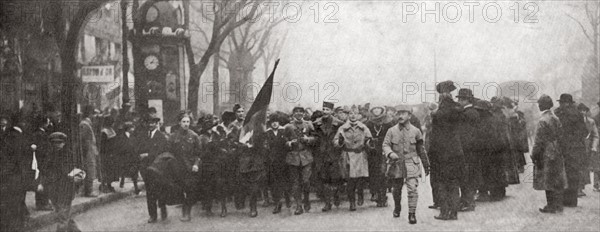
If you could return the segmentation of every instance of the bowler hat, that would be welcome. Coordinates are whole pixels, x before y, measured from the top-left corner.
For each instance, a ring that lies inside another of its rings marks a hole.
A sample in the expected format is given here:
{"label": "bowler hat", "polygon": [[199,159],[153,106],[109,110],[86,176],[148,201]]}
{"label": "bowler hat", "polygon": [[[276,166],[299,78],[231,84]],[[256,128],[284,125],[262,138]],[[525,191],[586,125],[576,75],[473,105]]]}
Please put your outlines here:
{"label": "bowler hat", "polygon": [[540,97],[537,102],[538,102],[539,105],[545,106],[546,107],[541,107],[547,109],[552,108],[553,104],[553,102],[550,96],[543,94],[545,95],[540,96]]}
{"label": "bowler hat", "polygon": [[570,103],[574,103],[572,95],[568,94],[561,94],[559,100],[558,100],[559,102]]}
{"label": "bowler hat", "polygon": [[461,89],[460,89],[458,93],[457,98],[463,98],[470,99],[474,98],[474,97],[473,93],[471,89],[463,88]]}
{"label": "bowler hat", "polygon": [[62,142],[66,141],[67,137],[67,135],[61,132],[55,132],[49,135],[49,140],[53,142],[58,141],[56,142],[60,141]]}
{"label": "bowler hat", "polygon": [[447,81],[442,82],[438,84],[437,83],[436,90],[439,93],[448,93],[454,91],[456,88],[451,80],[447,80]]}
{"label": "bowler hat", "polygon": [[147,122],[156,122],[160,121],[160,117],[155,113],[150,113],[146,115],[145,120]]}

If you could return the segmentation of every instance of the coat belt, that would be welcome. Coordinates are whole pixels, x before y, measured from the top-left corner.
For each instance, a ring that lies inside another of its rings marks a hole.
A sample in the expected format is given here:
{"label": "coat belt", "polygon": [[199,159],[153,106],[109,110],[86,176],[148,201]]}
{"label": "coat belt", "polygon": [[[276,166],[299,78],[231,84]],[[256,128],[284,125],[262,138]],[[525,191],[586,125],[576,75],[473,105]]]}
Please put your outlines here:
{"label": "coat belt", "polygon": [[364,151],[364,148],[351,149],[349,148],[343,148],[344,153],[345,152],[349,152],[360,153]]}

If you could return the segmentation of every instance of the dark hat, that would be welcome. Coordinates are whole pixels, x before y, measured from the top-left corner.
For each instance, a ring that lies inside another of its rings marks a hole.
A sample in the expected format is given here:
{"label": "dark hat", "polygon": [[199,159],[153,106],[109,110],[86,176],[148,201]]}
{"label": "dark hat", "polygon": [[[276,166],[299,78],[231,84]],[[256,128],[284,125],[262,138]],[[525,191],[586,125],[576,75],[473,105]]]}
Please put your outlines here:
{"label": "dark hat", "polygon": [[221,120],[227,124],[235,120],[236,120],[236,116],[234,112],[229,111],[225,111],[221,116]]}
{"label": "dark hat", "polygon": [[297,106],[298,107],[294,107],[292,111],[292,113],[300,112],[304,113],[305,111],[303,107]]}
{"label": "dark hat", "polygon": [[234,114],[238,109],[243,108],[240,104],[235,104],[233,108],[233,109]]}
{"label": "dark hat", "polygon": [[147,122],[156,122],[160,121],[160,117],[155,113],[150,113],[146,115],[145,120]]}
{"label": "dark hat", "polygon": [[55,132],[49,135],[49,140],[52,141],[62,141],[62,142],[66,141],[67,137],[67,135],[61,132]]}
{"label": "dark hat", "polygon": [[458,93],[457,98],[465,98],[470,99],[474,98],[474,97],[473,93],[471,89],[463,88],[461,89],[460,89]]}
{"label": "dark hat", "polygon": [[268,119],[268,122],[266,123],[270,124],[274,122],[279,122],[281,125],[281,120],[278,114],[271,114]]}
{"label": "dark hat", "polygon": [[542,107],[548,109],[552,107],[553,106],[553,102],[550,96],[543,94],[545,95],[540,96],[540,97],[537,102],[540,105],[545,106],[547,107]]}
{"label": "dark hat", "polygon": [[128,121],[123,124],[123,129],[126,130],[130,130],[128,129],[133,128],[136,126],[132,123],[134,122]]}
{"label": "dark hat", "polygon": [[561,94],[559,100],[556,100],[560,102],[570,103],[574,103],[572,95],[568,94]]}
{"label": "dark hat", "polygon": [[94,107],[90,105],[86,105],[86,107],[85,105],[82,111],[82,113],[84,117],[92,115],[96,112],[95,111]]}
{"label": "dark hat", "polygon": [[437,83],[436,90],[439,93],[448,93],[453,91],[457,88],[453,85],[455,84],[451,81],[449,80],[447,81],[442,82],[438,84]]}
{"label": "dark hat", "polygon": [[323,108],[324,107],[331,109],[334,109],[334,104],[330,102],[325,102],[324,100],[323,104]]}
{"label": "dark hat", "polygon": [[580,103],[577,108],[578,108],[579,111],[590,111],[590,108],[583,103]]}
{"label": "dark hat", "polygon": [[489,101],[483,100],[476,100],[473,105],[473,106],[475,109],[484,110],[491,110],[492,106],[492,105]]}

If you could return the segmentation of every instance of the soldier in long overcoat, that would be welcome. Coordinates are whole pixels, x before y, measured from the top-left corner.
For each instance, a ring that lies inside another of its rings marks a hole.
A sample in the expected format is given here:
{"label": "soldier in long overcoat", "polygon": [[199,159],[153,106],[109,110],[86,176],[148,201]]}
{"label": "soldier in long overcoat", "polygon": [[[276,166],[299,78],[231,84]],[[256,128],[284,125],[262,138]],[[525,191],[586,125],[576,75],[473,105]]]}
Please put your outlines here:
{"label": "soldier in long overcoat", "polygon": [[546,194],[547,205],[539,210],[544,213],[554,213],[562,211],[563,205],[563,192],[567,187],[567,177],[565,172],[564,157],[558,141],[561,134],[561,123],[551,110],[553,103],[551,97],[544,95],[538,99],[538,105],[541,112],[541,117],[539,121],[531,157],[534,164],[534,182],[533,187],[537,190],[544,190]]}
{"label": "soldier in long overcoat", "polygon": [[323,102],[323,116],[317,119],[314,124],[316,133],[318,140],[318,145],[315,151],[316,155],[315,160],[316,173],[319,179],[323,184],[323,198],[325,205],[322,211],[325,212],[331,210],[333,197],[335,204],[339,205],[339,191],[343,184],[341,151],[334,146],[333,139],[340,126],[344,123],[332,115],[334,107],[333,103]]}
{"label": "soldier in long overcoat", "polygon": [[192,206],[196,203],[198,194],[197,190],[199,178],[200,158],[201,146],[199,136],[189,128],[192,120],[190,115],[184,112],[179,114],[177,118],[180,129],[174,132],[169,139],[169,151],[172,152],[178,161],[183,164],[182,167],[186,170],[182,170],[184,179],[175,181],[183,188],[184,196],[182,210],[182,216],[179,220],[186,222],[191,220],[190,216]]}
{"label": "soldier in long overcoat", "polygon": [[[343,170],[348,184],[347,189],[348,197],[350,204],[350,211],[355,211],[357,203],[360,207],[364,202],[364,185],[369,177],[368,164],[368,150],[373,149],[372,140],[372,136],[369,129],[363,123],[359,121],[360,117],[358,107],[354,106],[350,109],[349,120],[339,128],[333,139],[333,144],[342,150],[342,167],[347,167]],[[356,196],[358,193],[358,201],[356,201]]]}
{"label": "soldier in long overcoat", "polygon": [[423,145],[423,136],[420,130],[413,126],[409,121],[412,112],[409,106],[398,109],[399,119],[398,123],[387,131],[382,146],[382,156],[387,159],[388,168],[386,173],[387,177],[391,179],[393,188],[393,196],[395,205],[393,213],[393,217],[399,217],[401,209],[401,196],[402,186],[406,183],[408,196],[409,214],[408,218],[410,224],[416,224],[417,222],[415,214],[418,200],[418,183],[421,176],[421,162],[426,174],[429,175],[429,160],[425,152]]}
{"label": "soldier in long overcoat", "polygon": [[370,131],[373,138],[374,149],[370,150],[368,159],[369,167],[369,185],[373,200],[377,202],[377,207],[385,207],[387,202],[386,189],[385,185],[386,181],[385,173],[386,167],[385,157],[382,156],[383,152],[382,148],[384,139],[387,132],[393,125],[390,123],[385,123],[384,121],[386,114],[384,107],[375,107],[370,110],[372,117],[366,124]]}
{"label": "soldier in long overcoat", "polygon": [[555,115],[560,119],[562,126],[562,132],[560,138],[560,144],[565,156],[565,169],[567,174],[568,184],[568,188],[565,190],[563,202],[565,207],[577,207],[577,200],[578,190],[580,186],[581,178],[581,170],[583,167],[582,161],[585,154],[585,139],[588,134],[583,115],[577,109],[571,95],[567,94],[561,94],[559,101],[559,107],[555,111]]}

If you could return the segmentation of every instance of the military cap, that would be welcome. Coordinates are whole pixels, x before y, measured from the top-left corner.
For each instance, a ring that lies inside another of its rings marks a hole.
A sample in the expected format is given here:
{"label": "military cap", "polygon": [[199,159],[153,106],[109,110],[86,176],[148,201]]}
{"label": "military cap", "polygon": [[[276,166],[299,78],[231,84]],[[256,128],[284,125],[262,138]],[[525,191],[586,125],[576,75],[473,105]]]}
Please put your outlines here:
{"label": "military cap", "polygon": [[292,111],[292,113],[300,112],[304,113],[305,111],[306,110],[302,107],[298,106],[296,107],[294,107]]}
{"label": "military cap", "polygon": [[329,108],[330,109],[334,109],[334,105],[333,103],[324,101],[323,103],[323,107]]}
{"label": "military cap", "polygon": [[400,105],[396,107],[396,109],[398,113],[402,111],[403,111],[407,112],[412,113],[412,107],[407,105]]}

